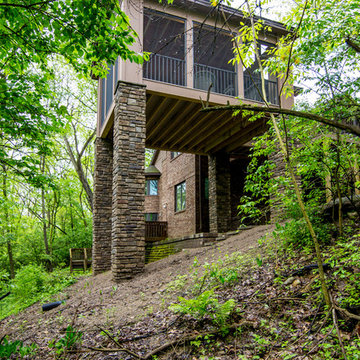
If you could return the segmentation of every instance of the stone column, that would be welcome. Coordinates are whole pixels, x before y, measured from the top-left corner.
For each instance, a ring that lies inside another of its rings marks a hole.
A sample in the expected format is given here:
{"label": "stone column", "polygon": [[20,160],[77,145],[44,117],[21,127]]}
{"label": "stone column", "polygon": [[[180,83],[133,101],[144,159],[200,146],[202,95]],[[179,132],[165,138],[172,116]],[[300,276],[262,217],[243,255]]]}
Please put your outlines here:
{"label": "stone column", "polygon": [[145,155],[145,133],[146,117],[145,113],[146,97],[145,86],[126,82],[119,81],[115,95],[114,127],[113,136],[114,149],[113,162],[113,190],[112,223],[112,264],[113,280],[118,281],[130,278],[143,271],[145,260],[145,222],[144,215],[145,181],[144,169]]}
{"label": "stone column", "polygon": [[93,235],[92,264],[94,276],[95,275],[111,269],[111,238],[112,224],[111,220],[112,212],[112,184],[113,162],[112,164],[113,154],[112,143],[110,140],[101,138],[98,137],[95,142],[95,160],[94,183],[93,210]]}
{"label": "stone column", "polygon": [[209,210],[210,232],[214,232],[219,233],[228,231],[231,220],[230,182],[230,165],[229,154],[225,153],[218,153],[213,155],[209,155],[209,162],[208,166],[209,170]]}

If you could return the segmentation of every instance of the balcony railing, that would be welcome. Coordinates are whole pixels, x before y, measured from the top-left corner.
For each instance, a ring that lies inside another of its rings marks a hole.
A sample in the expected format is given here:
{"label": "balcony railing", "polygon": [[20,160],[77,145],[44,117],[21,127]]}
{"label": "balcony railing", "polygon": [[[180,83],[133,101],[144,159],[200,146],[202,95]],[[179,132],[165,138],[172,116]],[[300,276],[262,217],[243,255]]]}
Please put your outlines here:
{"label": "balcony railing", "polygon": [[[257,76],[253,74],[252,78],[248,75],[244,73],[244,95],[245,99],[253,100],[263,102],[263,100],[259,93],[259,90],[261,93],[261,79]],[[267,99],[272,104],[278,105],[278,89],[276,81],[265,80],[265,88]]]}
{"label": "balcony railing", "polygon": [[143,70],[143,77],[147,79],[159,81],[176,85],[185,85],[185,60],[183,60],[162,55],[154,54],[150,56],[150,60],[144,63]]}
{"label": "balcony railing", "polygon": [[167,222],[161,221],[146,221],[145,224],[145,240],[146,242],[150,242],[159,241],[167,238]]}
{"label": "balcony railing", "polygon": [[236,72],[208,66],[198,64],[194,64],[194,88],[208,91],[210,84],[212,84],[211,91],[216,93],[228,95],[233,96],[237,96],[236,76]]}

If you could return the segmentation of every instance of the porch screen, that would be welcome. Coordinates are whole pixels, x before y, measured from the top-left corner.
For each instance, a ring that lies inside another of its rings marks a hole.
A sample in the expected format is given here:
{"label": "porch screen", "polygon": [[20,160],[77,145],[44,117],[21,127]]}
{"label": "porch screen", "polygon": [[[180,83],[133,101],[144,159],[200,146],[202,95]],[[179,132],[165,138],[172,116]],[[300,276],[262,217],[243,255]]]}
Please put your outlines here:
{"label": "porch screen", "polygon": [[149,79],[179,85],[185,85],[185,38],[184,34],[185,28],[185,24],[184,20],[176,17],[148,9],[144,9],[144,51],[151,52],[150,60],[144,63],[143,72],[143,77]]}
{"label": "porch screen", "polygon": [[235,96],[237,95],[236,76],[235,68],[229,61],[233,58],[232,41],[231,34],[222,30],[205,26],[201,24],[194,24],[194,87],[198,89],[207,90],[212,83],[212,92]]}
{"label": "porch screen", "polygon": [[[255,100],[263,103],[263,99],[261,95],[261,77],[259,71],[259,65],[255,57],[255,60],[252,66],[244,71],[244,95],[246,99]],[[267,99],[270,103],[274,104],[278,104],[278,94],[277,79],[276,75],[270,75],[269,73],[265,73],[265,88]],[[274,45],[269,43],[263,42],[259,42],[259,46],[258,48],[261,60],[264,61],[269,58],[274,47]]]}

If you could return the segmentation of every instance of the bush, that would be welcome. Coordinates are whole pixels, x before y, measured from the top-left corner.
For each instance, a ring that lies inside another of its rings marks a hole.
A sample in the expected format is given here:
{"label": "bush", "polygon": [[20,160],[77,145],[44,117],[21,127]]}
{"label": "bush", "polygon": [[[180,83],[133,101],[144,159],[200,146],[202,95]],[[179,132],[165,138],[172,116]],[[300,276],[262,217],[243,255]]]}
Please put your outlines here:
{"label": "bush", "polygon": [[224,303],[220,304],[214,293],[214,289],[205,291],[196,297],[190,299],[186,299],[182,297],[178,297],[179,303],[177,304],[173,304],[168,308],[172,311],[176,313],[188,314],[198,320],[200,320],[208,316],[209,316],[215,325],[221,328],[226,327],[226,323],[230,315],[234,309],[236,304],[235,299],[230,299]]}
{"label": "bush", "polygon": [[59,292],[64,288],[76,282],[76,278],[69,273],[69,269],[56,269],[51,273],[47,273],[44,268],[40,265],[31,264],[23,267],[16,275],[14,280],[11,280],[7,288],[11,291],[11,295],[4,299],[2,302],[0,310],[0,319],[15,313],[40,300],[47,301],[51,300],[53,295]]}
{"label": "bush", "polygon": [[41,265],[37,265],[31,264],[24,267],[18,271],[13,282],[13,293],[15,297],[24,299],[28,298],[32,298],[36,293],[41,293],[43,290],[48,276],[45,270]]}
{"label": "bush", "polygon": [[[287,222],[283,224],[277,224],[275,229],[274,235],[281,238],[283,242],[284,247],[292,247],[296,248],[311,247],[313,246],[313,241],[312,239],[304,218],[298,219],[292,219]],[[331,239],[331,228],[329,224],[324,223],[321,219],[312,217],[311,221],[319,242],[325,244],[329,243]]]}

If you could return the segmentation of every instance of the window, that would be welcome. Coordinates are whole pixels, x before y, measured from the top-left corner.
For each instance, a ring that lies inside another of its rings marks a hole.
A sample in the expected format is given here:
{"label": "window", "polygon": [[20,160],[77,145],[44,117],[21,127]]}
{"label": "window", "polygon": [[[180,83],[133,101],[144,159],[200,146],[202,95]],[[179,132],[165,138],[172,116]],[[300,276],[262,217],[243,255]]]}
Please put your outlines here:
{"label": "window", "polygon": [[[248,68],[244,72],[244,94],[245,98],[261,102],[263,101],[261,94],[261,76],[259,72],[259,66],[258,62],[255,57],[253,64]],[[265,82],[265,88],[267,99],[270,103],[274,104],[278,104],[278,93],[277,80],[276,75],[271,75],[267,72],[264,72]],[[274,49],[274,44],[268,43],[262,41],[258,43],[259,47],[258,48],[261,60],[263,62],[265,61],[271,56]]]}
{"label": "window", "polygon": [[175,186],[175,212],[185,210],[186,206],[186,182],[183,182]]}
{"label": "window", "polygon": [[180,155],[182,153],[180,152],[171,152],[171,159],[173,159]]}
{"label": "window", "polygon": [[158,195],[158,180],[146,180],[145,196],[146,195]]}
{"label": "window", "polygon": [[158,221],[158,213],[146,213],[145,216],[145,221],[149,221],[153,222],[154,221]]}
{"label": "window", "polygon": [[208,91],[209,88],[212,84],[211,91],[213,92],[233,96],[237,96],[237,88],[235,66],[229,61],[234,57],[233,52],[233,46],[231,34],[223,30],[195,23],[193,31],[194,45],[194,88]]}
{"label": "window", "polygon": [[207,176],[204,180],[204,194],[205,200],[209,200],[209,180]]}
{"label": "window", "polygon": [[185,85],[185,33],[185,20],[177,17],[144,8],[143,50],[151,53],[149,61],[144,62],[143,73],[144,78],[173,84],[180,85]]}

